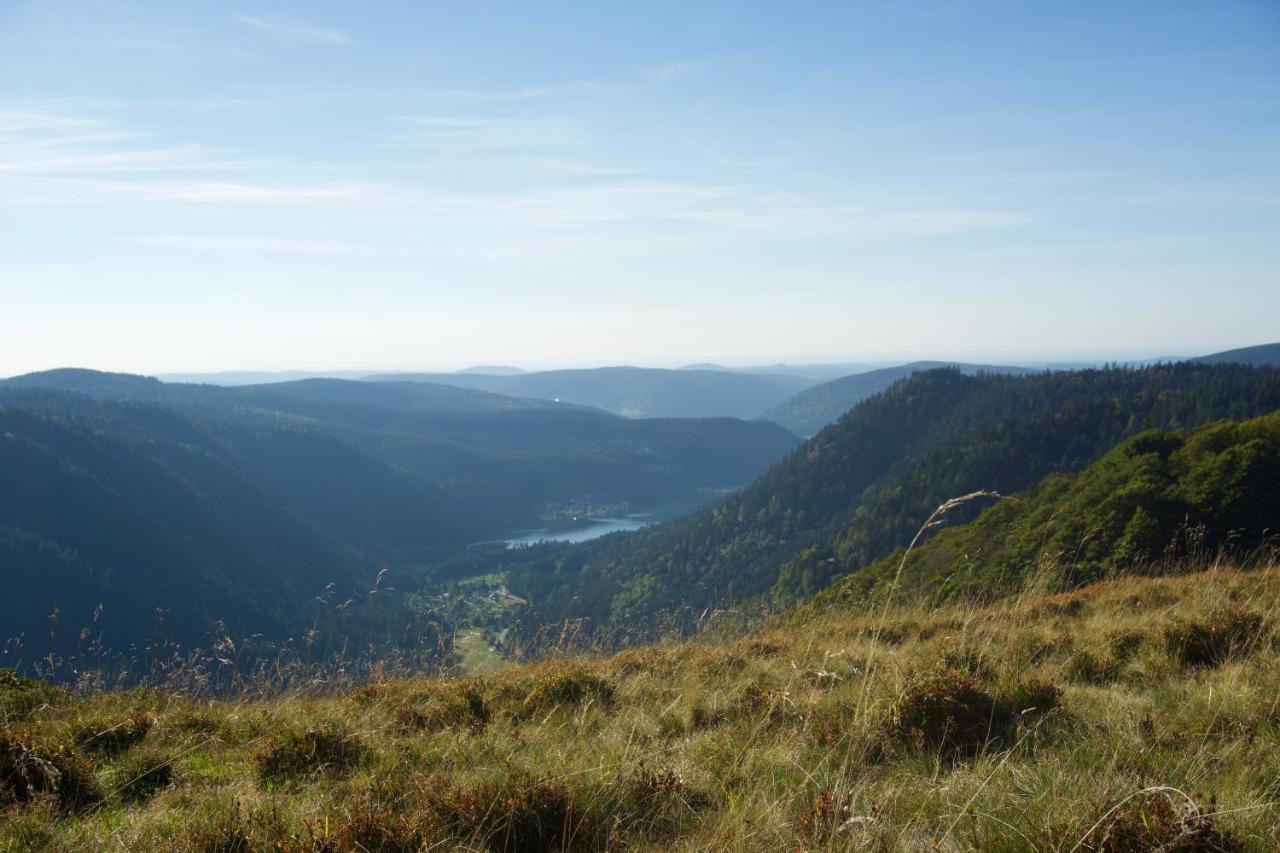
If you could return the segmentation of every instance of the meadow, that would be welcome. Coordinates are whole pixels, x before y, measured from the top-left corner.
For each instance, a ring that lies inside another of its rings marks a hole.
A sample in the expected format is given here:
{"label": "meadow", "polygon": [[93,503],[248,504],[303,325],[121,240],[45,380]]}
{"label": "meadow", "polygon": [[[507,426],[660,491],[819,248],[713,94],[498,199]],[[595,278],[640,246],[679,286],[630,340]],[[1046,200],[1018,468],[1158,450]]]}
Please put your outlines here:
{"label": "meadow", "polygon": [[574,655],[473,676],[383,677],[349,689],[207,699],[159,689],[69,692],[8,675],[2,685],[0,849],[249,851],[574,850],[1270,850],[1280,843],[1280,571],[1210,567],[1175,576],[1116,578],[1056,595],[1031,590],[1001,603],[932,605],[910,599],[857,608],[800,608],[742,635],[650,645],[607,656]]}

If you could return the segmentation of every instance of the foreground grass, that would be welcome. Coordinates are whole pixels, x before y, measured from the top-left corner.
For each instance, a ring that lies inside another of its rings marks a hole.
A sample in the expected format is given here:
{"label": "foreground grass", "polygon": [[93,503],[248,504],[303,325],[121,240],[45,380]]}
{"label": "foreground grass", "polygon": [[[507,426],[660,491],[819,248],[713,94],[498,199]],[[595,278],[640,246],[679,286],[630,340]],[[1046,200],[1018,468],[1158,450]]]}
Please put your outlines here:
{"label": "foreground grass", "polygon": [[1271,850],[1280,843],[1280,650],[1273,627],[1280,612],[1280,574],[1274,571],[1111,581],[1059,596],[1028,596],[1006,605],[794,616],[759,634],[727,642],[656,645],[599,660],[581,659],[514,667],[482,676],[375,683],[338,697],[199,703],[156,692],[115,692],[67,699],[9,679],[4,690],[0,849],[187,850],[773,850]]}

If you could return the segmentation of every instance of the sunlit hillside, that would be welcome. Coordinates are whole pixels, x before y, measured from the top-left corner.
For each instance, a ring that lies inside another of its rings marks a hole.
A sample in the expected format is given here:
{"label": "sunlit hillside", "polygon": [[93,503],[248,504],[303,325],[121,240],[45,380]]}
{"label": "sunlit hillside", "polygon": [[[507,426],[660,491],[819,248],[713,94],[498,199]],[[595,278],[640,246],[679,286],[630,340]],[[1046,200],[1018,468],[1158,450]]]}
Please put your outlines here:
{"label": "sunlit hillside", "polygon": [[340,694],[206,702],[158,691],[103,693],[77,698],[13,679],[4,682],[2,839],[6,849],[255,850],[922,850],[1271,850],[1280,842],[1280,637],[1280,572],[1212,569],[1177,577],[1117,579],[1058,595],[1026,594],[1001,606],[932,608],[906,603],[789,616],[740,638],[639,648],[605,659],[578,658],[514,667],[483,676],[380,681]]}

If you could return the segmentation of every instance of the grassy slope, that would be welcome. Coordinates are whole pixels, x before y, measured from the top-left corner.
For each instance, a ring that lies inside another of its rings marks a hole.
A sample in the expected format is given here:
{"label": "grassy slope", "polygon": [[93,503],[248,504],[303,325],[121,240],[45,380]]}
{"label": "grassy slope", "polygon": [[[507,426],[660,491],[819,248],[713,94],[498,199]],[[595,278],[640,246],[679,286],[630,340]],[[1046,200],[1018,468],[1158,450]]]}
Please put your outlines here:
{"label": "grassy slope", "polygon": [[1280,481],[1280,411],[1243,422],[1221,421],[1189,431],[1147,431],[1120,444],[1100,460],[1077,474],[1053,474],[1031,489],[995,503],[972,522],[944,530],[916,545],[905,557],[903,549],[842,579],[816,596],[819,604],[845,598],[860,599],[893,582],[942,598],[960,596],[992,598],[1022,588],[1026,573],[1041,574],[1060,590],[1139,564],[1168,558],[1185,562],[1188,552],[1213,553],[1228,546],[1251,552],[1273,536],[1280,523],[1276,489]]}
{"label": "grassy slope", "polygon": [[[1280,646],[1272,627],[1280,613],[1280,572],[1210,571],[1173,578],[1122,579],[1052,596],[1025,594],[1014,602],[988,607],[896,605],[884,614],[835,610],[789,617],[743,639],[646,647],[601,660],[582,659],[516,667],[477,678],[391,681],[328,697],[201,703],[158,692],[101,693],[53,702],[8,718],[0,776],[10,795],[42,787],[38,757],[64,768],[56,795],[39,793],[0,812],[0,849],[427,849],[601,849],[1076,849],[1150,849],[1179,837],[1211,845],[1186,849],[1273,849],[1280,838]],[[1224,654],[1201,665],[1182,661],[1178,649],[1197,652],[1196,637]],[[1187,620],[1239,630],[1239,637],[1185,631]],[[5,695],[12,710],[25,695],[10,685]]]}

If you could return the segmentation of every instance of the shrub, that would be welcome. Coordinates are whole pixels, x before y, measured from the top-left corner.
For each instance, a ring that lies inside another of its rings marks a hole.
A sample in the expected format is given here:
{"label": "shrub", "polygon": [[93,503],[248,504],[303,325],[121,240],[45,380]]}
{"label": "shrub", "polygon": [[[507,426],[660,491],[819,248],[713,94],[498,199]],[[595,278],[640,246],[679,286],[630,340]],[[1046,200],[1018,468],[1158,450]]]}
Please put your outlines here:
{"label": "shrub", "polygon": [[615,832],[626,832],[639,835],[651,843],[659,839],[669,839],[678,835],[685,821],[710,803],[710,798],[701,792],[691,789],[680,774],[668,767],[656,768],[641,767],[614,783],[612,793],[616,806],[613,819]]}
{"label": "shrub", "polygon": [[1165,791],[1156,791],[1144,796],[1138,796],[1103,817],[1088,828],[1079,828],[1061,833],[1047,845],[1097,853],[1145,853],[1149,851],[1179,851],[1183,853],[1233,853],[1246,849],[1239,839],[1217,827],[1210,815],[1216,810],[1211,807],[1206,814],[1190,802],[1176,802]]}
{"label": "shrub", "polygon": [[566,785],[558,781],[529,782],[519,777],[471,788],[448,790],[439,800],[434,808],[440,827],[472,843],[479,843],[489,850],[507,853],[542,853],[595,847],[599,828],[591,824]]}
{"label": "shrub", "polygon": [[116,781],[117,790],[122,800],[129,802],[145,802],[171,783],[173,775],[171,762],[161,755],[153,752],[146,752],[122,761],[113,774]]}
{"label": "shrub", "polygon": [[351,850],[366,853],[414,853],[427,847],[428,839],[422,830],[409,817],[390,808],[367,805],[344,820],[307,821],[306,826],[306,837],[295,845],[284,845],[286,850],[310,853],[346,853]]}
{"label": "shrub", "polygon": [[343,771],[357,764],[365,756],[365,750],[357,740],[338,731],[310,729],[300,733],[291,731],[273,738],[252,756],[259,775],[265,779],[280,779],[307,773]]}
{"label": "shrub", "polygon": [[62,692],[42,681],[21,676],[12,668],[0,668],[0,718],[25,718],[35,710],[45,705],[52,704],[61,698]]}
{"label": "shrub", "polygon": [[219,811],[198,817],[189,829],[180,849],[192,851],[192,853],[250,853],[258,849],[250,834],[250,826],[238,807],[228,811]]}
{"label": "shrub", "polygon": [[0,736],[0,800],[28,802],[43,795],[53,796],[63,810],[75,811],[99,801],[103,795],[96,782],[93,764],[70,745],[36,740],[25,742],[6,733]]}
{"label": "shrub", "polygon": [[1123,665],[1112,655],[1100,656],[1083,649],[1074,653],[1063,666],[1062,675],[1070,681],[1098,685],[1110,683],[1119,676]]}
{"label": "shrub", "polygon": [[1261,614],[1235,606],[1227,606],[1214,611],[1203,621],[1187,620],[1167,626],[1164,630],[1166,646],[1171,655],[1183,665],[1213,667],[1249,652],[1261,637],[1266,627],[1266,620]]}
{"label": "shrub", "polygon": [[90,752],[105,755],[113,755],[124,751],[143,740],[154,724],[153,718],[141,711],[134,711],[124,718],[117,720],[98,720],[82,723],[77,727],[73,735],[74,742],[80,748]]}
{"label": "shrub", "polygon": [[1062,691],[1055,684],[1036,678],[1031,678],[1014,683],[1001,692],[1001,704],[1006,708],[1009,715],[1047,714],[1060,706],[1062,699]]}
{"label": "shrub", "polygon": [[613,703],[615,689],[612,682],[585,669],[570,667],[544,670],[535,676],[515,715],[520,720],[551,712],[562,706],[578,706],[590,701],[609,708]]}
{"label": "shrub", "polygon": [[913,685],[895,703],[884,722],[884,731],[890,741],[911,748],[926,749],[948,757],[970,756],[977,753],[987,744],[1002,737],[1009,727],[1012,717],[1008,710],[976,682],[960,674],[932,676]]}
{"label": "shrub", "polygon": [[489,721],[489,710],[482,696],[473,688],[461,692],[454,690],[444,690],[433,694],[427,702],[421,706],[405,705],[396,712],[397,723],[403,728],[417,731],[432,732],[444,730],[466,730],[476,734],[482,731]]}
{"label": "shrub", "polygon": [[1140,631],[1129,630],[1118,632],[1110,636],[1107,643],[1109,653],[1117,662],[1124,663],[1131,659],[1146,640],[1146,633]]}

